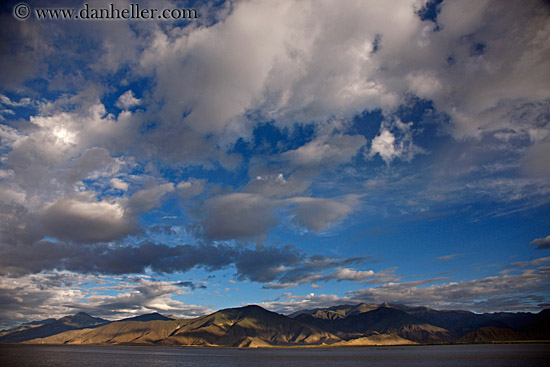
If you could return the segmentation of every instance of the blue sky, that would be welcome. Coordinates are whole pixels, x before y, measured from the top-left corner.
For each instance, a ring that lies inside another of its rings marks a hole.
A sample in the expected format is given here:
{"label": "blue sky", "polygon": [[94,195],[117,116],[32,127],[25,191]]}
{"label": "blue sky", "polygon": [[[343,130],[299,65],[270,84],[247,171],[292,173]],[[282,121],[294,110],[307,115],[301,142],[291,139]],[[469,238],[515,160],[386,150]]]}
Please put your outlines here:
{"label": "blue sky", "polygon": [[[280,313],[346,303],[396,303],[481,312],[508,311],[538,311],[549,306],[550,218],[550,69],[550,9],[546,2],[440,1],[407,0],[388,4],[378,1],[289,1],[139,2],[145,8],[169,9],[195,7],[200,17],[190,20],[38,20],[33,10],[52,6],[82,9],[82,2],[28,2],[32,15],[22,22],[13,16],[14,3],[1,6],[0,140],[0,322],[4,327],[26,320],[64,316],[81,310],[110,319],[153,311],[190,318],[223,308],[255,303]],[[115,1],[117,8],[129,8],[130,2]],[[110,3],[93,2],[97,9]]]}

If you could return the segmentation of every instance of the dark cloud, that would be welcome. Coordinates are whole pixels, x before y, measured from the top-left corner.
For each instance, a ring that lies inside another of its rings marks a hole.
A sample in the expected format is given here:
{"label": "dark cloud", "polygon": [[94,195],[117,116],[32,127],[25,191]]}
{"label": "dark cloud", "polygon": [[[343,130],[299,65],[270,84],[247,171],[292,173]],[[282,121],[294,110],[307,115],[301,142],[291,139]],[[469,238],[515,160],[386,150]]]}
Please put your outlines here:
{"label": "dark cloud", "polygon": [[183,287],[190,288],[191,290],[200,289],[206,289],[207,287],[203,284],[197,284],[190,281],[182,281],[175,283],[175,285]]}
{"label": "dark cloud", "polygon": [[80,242],[91,242],[115,240],[138,232],[137,222],[117,203],[101,202],[89,202],[73,198],[61,198],[47,208],[42,215],[40,223],[43,228],[46,235],[64,240]]}
{"label": "dark cloud", "polygon": [[189,270],[195,267],[204,267],[212,270],[222,268],[234,262],[241,252],[238,248],[222,245],[178,245],[173,247],[162,244],[144,243],[138,246],[97,244],[93,245],[78,245],[62,242],[39,241],[29,246],[5,246],[0,249],[2,256],[0,262],[4,274],[22,274],[44,270],[61,269],[85,273],[112,274],[142,273],[148,267],[159,273],[170,273]]}
{"label": "dark cloud", "polygon": [[204,236],[210,240],[227,240],[231,239],[248,240],[252,240],[264,237],[267,233],[268,229],[277,224],[277,221],[274,216],[274,211],[276,204],[272,201],[259,195],[240,193],[236,193],[227,195],[219,196],[208,199],[204,205],[203,210],[203,219],[201,223]]}
{"label": "dark cloud", "polygon": [[[325,281],[332,279],[355,280],[360,279],[344,278],[336,272],[331,275],[321,275],[324,271],[367,261],[364,257],[336,259],[315,255],[309,257],[302,251],[291,245],[281,246],[263,246],[252,249],[240,246],[221,244],[178,245],[172,246],[147,242],[135,246],[103,244],[78,245],[60,241],[39,241],[29,246],[8,246],[0,247],[0,265],[3,275],[20,275],[57,269],[89,274],[105,274],[110,275],[143,273],[147,268],[158,274],[168,273],[185,272],[197,267],[212,271],[234,266],[239,279],[263,283],[272,282],[272,287],[279,283],[296,285],[316,280]],[[189,282],[180,282],[179,286],[186,286],[193,289],[202,287]]]}
{"label": "dark cloud", "polygon": [[247,279],[258,282],[269,282],[284,274],[289,267],[293,267],[298,265],[303,261],[305,254],[294,247],[288,245],[282,248],[270,247],[265,247],[254,250],[244,250],[241,257],[236,261],[235,265],[240,278]]}
{"label": "dark cloud", "polygon": [[534,245],[538,246],[536,248],[540,250],[546,249],[550,249],[550,235],[544,238],[538,238],[534,240],[529,243],[530,245]]}

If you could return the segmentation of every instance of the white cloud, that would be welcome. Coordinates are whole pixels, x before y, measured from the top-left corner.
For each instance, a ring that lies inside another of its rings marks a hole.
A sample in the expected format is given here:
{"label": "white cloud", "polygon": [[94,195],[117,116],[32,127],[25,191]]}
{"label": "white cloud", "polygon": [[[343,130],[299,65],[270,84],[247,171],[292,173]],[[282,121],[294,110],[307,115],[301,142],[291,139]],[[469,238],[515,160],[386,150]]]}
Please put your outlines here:
{"label": "white cloud", "polygon": [[317,166],[322,165],[326,167],[348,162],[356,155],[361,147],[366,144],[366,139],[360,135],[337,134],[332,136],[320,136],[311,142],[307,143],[296,149],[288,151],[282,154],[282,157],[288,159],[291,164],[298,166]]}
{"label": "white cloud", "polygon": [[412,123],[406,124],[397,119],[391,122],[385,121],[381,125],[379,134],[373,139],[369,155],[371,157],[377,154],[388,164],[393,160],[397,158],[407,161],[409,161],[413,158],[415,154],[424,152],[422,149],[414,145],[412,134]]}
{"label": "white cloud", "polygon": [[119,97],[116,103],[116,105],[118,108],[127,110],[140,104],[142,100],[135,98],[135,97],[132,90],[128,90]]}
{"label": "white cloud", "polygon": [[336,273],[336,279],[341,280],[351,280],[360,281],[371,278],[375,275],[374,271],[370,270],[366,271],[358,271],[354,269],[346,268],[341,268],[343,269],[339,269]]}
{"label": "white cloud", "polygon": [[114,189],[115,189],[123,191],[127,191],[129,187],[129,184],[126,182],[118,178],[113,178],[109,181],[111,185]]}

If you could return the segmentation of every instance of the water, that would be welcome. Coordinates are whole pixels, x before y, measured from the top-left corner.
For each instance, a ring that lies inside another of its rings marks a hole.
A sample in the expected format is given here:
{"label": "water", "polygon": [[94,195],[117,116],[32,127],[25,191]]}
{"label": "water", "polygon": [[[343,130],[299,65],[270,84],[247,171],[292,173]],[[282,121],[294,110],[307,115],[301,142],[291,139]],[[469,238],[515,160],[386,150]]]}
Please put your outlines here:
{"label": "water", "polygon": [[195,367],[223,365],[225,367],[267,367],[272,366],[325,367],[369,366],[400,367],[430,366],[457,367],[496,367],[546,366],[550,365],[550,344],[498,344],[496,345],[456,345],[348,348],[309,348],[253,349],[152,347],[144,346],[51,346],[29,345],[0,345],[0,366],[5,367],[17,366],[58,367],[147,366],[155,367],[176,366]]}

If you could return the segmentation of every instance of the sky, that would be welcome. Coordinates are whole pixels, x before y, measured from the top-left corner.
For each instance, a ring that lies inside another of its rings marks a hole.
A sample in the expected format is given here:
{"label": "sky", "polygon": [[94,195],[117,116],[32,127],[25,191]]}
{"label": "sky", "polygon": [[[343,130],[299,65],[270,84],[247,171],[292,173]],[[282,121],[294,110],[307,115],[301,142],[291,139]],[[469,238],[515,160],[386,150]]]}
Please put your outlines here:
{"label": "sky", "polygon": [[[22,21],[14,16],[15,2],[4,2],[0,11],[0,329],[23,322],[83,312],[110,320],[151,312],[194,318],[219,309],[254,304],[285,314],[301,309],[358,303],[394,303],[478,312],[517,311],[537,312],[550,306],[550,4],[546,1],[434,0],[372,1],[219,1],[142,1],[142,9],[197,9],[197,19],[38,19],[35,10],[49,7],[84,8],[85,2],[28,1],[30,16]],[[108,9],[110,2],[96,1],[87,6]],[[112,1],[118,9],[131,8],[129,1]]]}

